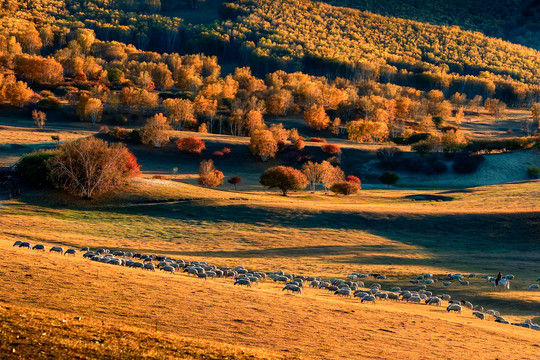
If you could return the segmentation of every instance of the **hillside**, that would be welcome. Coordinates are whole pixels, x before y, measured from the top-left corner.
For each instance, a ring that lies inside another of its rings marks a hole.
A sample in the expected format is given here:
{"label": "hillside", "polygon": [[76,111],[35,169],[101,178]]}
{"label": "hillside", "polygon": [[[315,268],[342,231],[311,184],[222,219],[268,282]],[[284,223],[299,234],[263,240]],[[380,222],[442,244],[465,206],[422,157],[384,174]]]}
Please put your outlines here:
{"label": "hillside", "polygon": [[[498,270],[515,274],[512,292],[497,293],[482,279],[470,279],[471,285],[446,288],[433,284],[430,290],[447,292],[453,296],[499,310],[504,317],[516,322],[528,317],[538,322],[538,293],[524,290],[538,275],[534,240],[525,235],[538,232],[537,214],[533,211],[538,190],[536,183],[474,189],[471,193],[453,193],[454,201],[441,203],[411,202],[402,198],[412,192],[378,191],[346,199],[340,204],[325,196],[295,196],[288,199],[264,194],[243,194],[203,189],[161,181],[140,180],[120,196],[91,203],[55,196],[32,196],[16,201],[3,202],[0,212],[5,225],[0,232],[1,260],[11,265],[0,270],[0,276],[7,278],[1,311],[3,332],[21,328],[25,337],[12,346],[21,354],[44,333],[59,339],[74,331],[77,337],[59,341],[65,349],[73,349],[74,340],[89,358],[100,356],[94,341],[103,343],[115,358],[134,353],[124,346],[151,344],[145,356],[159,358],[174,351],[185,351],[200,358],[200,341],[211,341],[209,351],[240,355],[237,346],[246,347],[246,356],[260,349],[263,357],[285,356],[336,359],[348,358],[360,347],[366,356],[410,358],[422,353],[427,358],[461,358],[466,355],[481,358],[532,358],[536,351],[536,331],[474,319],[468,310],[460,314],[449,314],[441,307],[379,301],[376,305],[359,304],[358,300],[340,299],[323,290],[305,288],[301,295],[286,295],[280,285],[268,280],[247,289],[233,286],[233,279],[200,280],[183,274],[169,275],[113,266],[76,258],[10,247],[14,239],[27,239],[34,243],[69,247],[92,246],[163,254],[188,260],[204,260],[219,266],[241,266],[266,271],[284,270],[298,274],[340,278],[351,272],[384,272],[388,280],[378,280],[385,290],[392,286],[415,289],[407,280],[419,273],[432,272],[436,278],[444,278],[447,272],[490,274]],[[127,331],[126,339],[117,344],[118,330]],[[29,323],[23,327],[16,321],[22,312]],[[53,354],[59,348],[46,341],[47,347]],[[493,204],[504,202],[506,208],[496,209]],[[529,206],[520,202],[528,192]],[[514,352],[515,343],[520,345],[519,355]],[[166,343],[155,349],[155,341]]]}
{"label": "hillside", "polygon": [[540,28],[538,24],[540,17],[540,2],[533,0],[524,1],[520,0],[500,0],[496,1],[486,0],[463,0],[441,1],[419,0],[386,0],[382,1],[372,0],[323,0],[323,2],[338,6],[353,8],[364,10],[383,15],[408,19],[437,25],[458,26],[465,30],[479,31],[491,37],[501,38],[511,42],[520,44],[540,50]]}

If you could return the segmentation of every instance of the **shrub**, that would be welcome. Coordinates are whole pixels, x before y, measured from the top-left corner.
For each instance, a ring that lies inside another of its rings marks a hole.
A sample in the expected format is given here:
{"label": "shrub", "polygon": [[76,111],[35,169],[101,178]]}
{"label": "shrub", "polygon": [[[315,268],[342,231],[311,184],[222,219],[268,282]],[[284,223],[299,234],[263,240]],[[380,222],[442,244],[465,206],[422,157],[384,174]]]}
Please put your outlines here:
{"label": "shrub", "polygon": [[228,183],[234,185],[236,191],[237,187],[237,184],[239,184],[243,181],[242,180],[239,176],[235,176],[227,180]]}
{"label": "shrub", "polygon": [[399,176],[393,172],[388,171],[384,173],[383,173],[380,178],[381,183],[386,184],[388,187],[397,183],[399,179]]}
{"label": "shrub", "polygon": [[300,171],[290,167],[278,166],[267,169],[260,177],[260,183],[264,186],[271,188],[279,188],[282,192],[283,196],[287,195],[288,191],[293,190],[302,190],[308,185],[308,181],[305,175]]}
{"label": "shrub", "polygon": [[348,175],[345,180],[348,182],[354,183],[360,186],[361,185],[361,181],[360,178],[357,177],[352,175]]}
{"label": "shrub", "polygon": [[215,169],[214,164],[212,160],[203,160],[200,165],[199,172],[199,176],[198,183],[203,186],[208,187],[216,187],[224,183],[224,175],[220,170]]}
{"label": "shrub", "polygon": [[348,181],[343,181],[345,182],[338,182],[332,185],[331,184],[330,190],[335,193],[337,194],[348,195],[356,193],[360,190],[360,186],[356,183]]}
{"label": "shrub", "polygon": [[528,177],[531,179],[538,179],[540,176],[540,168],[536,166],[533,165],[529,167],[527,171]]}
{"label": "shrub", "polygon": [[59,99],[53,96],[45,98],[44,98],[39,101],[37,105],[40,109],[45,110],[58,110],[62,109],[62,104]]}
{"label": "shrub", "polygon": [[128,129],[117,127],[116,127],[111,130],[109,130],[107,134],[112,137],[119,140],[126,140],[129,136],[130,132]]}
{"label": "shrub", "polygon": [[443,117],[438,116],[434,116],[432,119],[433,122],[437,128],[439,128],[443,125],[445,121]]}
{"label": "shrub", "polygon": [[507,152],[531,148],[532,147],[540,143],[539,137],[514,137],[516,138],[492,139],[476,139],[470,140],[465,148],[465,150],[477,153],[482,152],[488,153],[495,152]]}
{"label": "shrub", "polygon": [[110,123],[114,125],[125,125],[128,121],[127,117],[123,115],[119,114],[114,114],[110,119]]}
{"label": "shrub", "polygon": [[189,153],[194,154],[201,154],[204,149],[206,148],[203,140],[195,137],[188,137],[184,138],[181,138],[176,141],[176,144],[179,150]]}
{"label": "shrub", "polygon": [[458,173],[464,174],[471,173],[475,172],[483,161],[485,161],[485,159],[482,155],[476,154],[466,151],[462,151],[454,156],[453,161],[453,169]]}
{"label": "shrub", "polygon": [[333,155],[341,153],[341,149],[339,146],[332,144],[327,144],[321,146],[322,151],[328,154]]}
{"label": "shrub", "polygon": [[38,151],[28,154],[23,155],[16,165],[16,169],[21,173],[24,181],[33,186],[40,187],[48,187],[52,186],[51,177],[50,179],[48,165],[49,161],[55,157],[59,153],[55,150],[38,150]]}
{"label": "shrub", "polygon": [[400,163],[400,160],[402,156],[402,152],[396,147],[385,147],[378,150],[376,154],[379,161],[380,166],[384,168],[388,168],[393,169],[398,167]]}
{"label": "shrub", "polygon": [[325,140],[327,139],[317,137],[313,137],[308,140],[309,142],[324,143],[328,142]]}
{"label": "shrub", "polygon": [[420,141],[427,140],[432,136],[430,133],[416,133],[414,134],[413,134],[406,139],[405,140],[405,144],[411,145],[416,143]]}

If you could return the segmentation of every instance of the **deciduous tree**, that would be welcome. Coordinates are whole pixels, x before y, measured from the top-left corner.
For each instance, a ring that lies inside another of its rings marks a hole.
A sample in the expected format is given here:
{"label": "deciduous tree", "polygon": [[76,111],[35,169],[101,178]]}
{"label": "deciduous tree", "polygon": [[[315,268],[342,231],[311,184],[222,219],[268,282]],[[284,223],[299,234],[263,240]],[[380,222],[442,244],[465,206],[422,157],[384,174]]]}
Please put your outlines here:
{"label": "deciduous tree", "polygon": [[282,192],[283,196],[287,196],[288,191],[300,190],[304,189],[308,185],[308,181],[305,175],[299,170],[290,167],[278,166],[267,169],[260,177],[260,183],[264,186],[271,188],[279,188]]}
{"label": "deciduous tree", "polygon": [[168,133],[171,129],[167,119],[163,114],[159,113],[148,119],[147,120],[145,125],[142,129],[141,140],[144,144],[151,144],[158,148],[163,144],[168,142],[170,138]]}

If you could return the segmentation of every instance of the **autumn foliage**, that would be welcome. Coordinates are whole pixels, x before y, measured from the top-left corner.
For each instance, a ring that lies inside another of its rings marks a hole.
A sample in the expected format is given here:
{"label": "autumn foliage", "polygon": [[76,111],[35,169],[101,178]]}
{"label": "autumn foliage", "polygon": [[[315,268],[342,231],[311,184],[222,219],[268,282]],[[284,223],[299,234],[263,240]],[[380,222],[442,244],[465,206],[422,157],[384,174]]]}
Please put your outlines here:
{"label": "autumn foliage", "polygon": [[193,137],[184,137],[186,138],[181,138],[176,141],[177,148],[182,151],[185,152],[193,154],[201,154],[204,149],[206,148],[203,140],[199,138]]}
{"label": "autumn foliage", "polygon": [[322,151],[328,154],[333,155],[341,153],[341,149],[338,145],[332,144],[327,144],[321,146]]}
{"label": "autumn foliage", "polygon": [[203,186],[208,187],[216,187],[224,183],[224,174],[220,171],[215,168],[212,160],[204,160],[200,163],[199,172],[199,176],[198,183]]}
{"label": "autumn foliage", "polygon": [[299,170],[290,167],[278,166],[267,169],[260,177],[260,183],[264,186],[271,188],[279,188],[282,192],[283,196],[286,196],[289,191],[300,190],[304,189],[308,184],[308,180],[304,174]]}
{"label": "autumn foliage", "polygon": [[138,176],[140,172],[136,157],[122,144],[109,145],[106,141],[91,137],[61,144],[56,155],[50,162],[50,176],[56,186],[72,194],[88,199],[119,187],[125,185],[131,177]]}

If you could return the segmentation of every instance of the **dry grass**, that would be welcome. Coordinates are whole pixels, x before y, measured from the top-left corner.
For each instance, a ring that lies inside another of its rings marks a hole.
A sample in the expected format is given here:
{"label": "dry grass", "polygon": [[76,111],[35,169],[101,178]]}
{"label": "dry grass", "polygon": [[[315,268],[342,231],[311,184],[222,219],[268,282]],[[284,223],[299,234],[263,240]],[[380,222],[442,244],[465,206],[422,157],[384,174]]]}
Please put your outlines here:
{"label": "dry grass", "polygon": [[[71,354],[91,358],[101,358],[107,354],[112,358],[148,357],[153,358],[181,357],[196,358],[226,358],[272,358],[270,351],[283,355],[322,359],[344,359],[356,356],[359,348],[365,357],[388,358],[392,357],[409,358],[476,358],[533,359],[538,352],[537,333],[531,330],[474,319],[468,310],[461,315],[445,313],[444,308],[380,302],[376,305],[359,304],[357,300],[338,299],[322,290],[306,289],[301,296],[285,295],[275,283],[263,283],[252,289],[234,287],[231,280],[205,281],[181,275],[174,276],[106,265],[73,258],[10,247],[7,241],[0,241],[0,260],[11,265],[0,268],[0,277],[10,280],[3,285],[2,308],[13,308],[0,314],[4,321],[0,331],[11,336],[2,336],[2,349],[16,348],[16,354],[39,354],[38,350],[53,355],[66,350]],[[262,349],[261,353],[248,349],[243,355],[237,346]],[[232,346],[209,344],[205,341],[228,343]],[[20,331],[24,339],[15,339],[15,331]],[[199,340],[178,339],[178,334]],[[208,356],[201,348],[208,346]],[[20,313],[27,318],[19,319]],[[36,349],[38,343],[45,345]]]}
{"label": "dry grass", "polygon": [[42,129],[27,127],[0,125],[0,145],[7,144],[15,144],[20,145],[45,142],[53,142],[51,136],[59,136],[61,140],[72,140],[89,136],[95,134],[95,131],[79,130],[71,130],[52,128],[50,129],[46,127]]}

